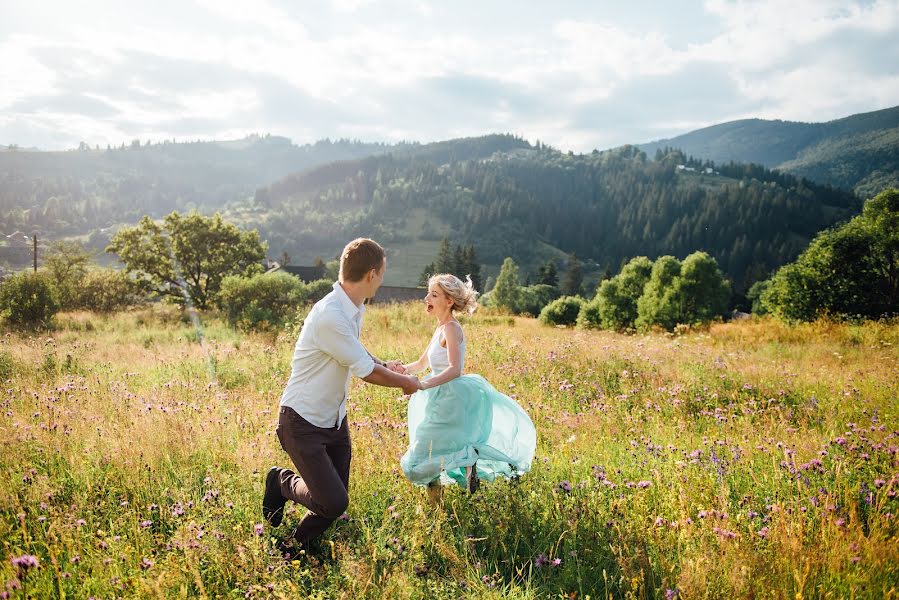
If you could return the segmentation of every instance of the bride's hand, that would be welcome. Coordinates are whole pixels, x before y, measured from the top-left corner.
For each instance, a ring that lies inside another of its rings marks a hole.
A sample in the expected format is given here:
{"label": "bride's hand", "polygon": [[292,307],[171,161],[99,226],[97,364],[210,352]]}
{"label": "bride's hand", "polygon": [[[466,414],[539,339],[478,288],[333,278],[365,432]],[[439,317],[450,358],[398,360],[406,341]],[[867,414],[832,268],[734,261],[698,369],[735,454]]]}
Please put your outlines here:
{"label": "bride's hand", "polygon": [[385,366],[390,370],[396,373],[402,374],[406,374],[406,370],[402,362],[397,360],[385,362]]}

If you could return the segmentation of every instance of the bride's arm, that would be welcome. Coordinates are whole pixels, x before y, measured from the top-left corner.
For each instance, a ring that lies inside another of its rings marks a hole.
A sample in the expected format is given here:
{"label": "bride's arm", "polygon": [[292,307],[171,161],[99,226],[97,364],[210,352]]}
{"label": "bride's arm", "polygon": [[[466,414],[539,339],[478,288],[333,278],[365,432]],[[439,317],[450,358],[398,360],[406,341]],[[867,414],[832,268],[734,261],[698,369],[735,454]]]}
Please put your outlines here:
{"label": "bride's arm", "polygon": [[422,389],[428,389],[448,382],[460,376],[461,374],[461,364],[462,360],[461,351],[462,333],[461,326],[453,321],[452,324],[444,328],[444,333],[449,366],[438,375],[422,381]]}
{"label": "bride's arm", "polygon": [[403,365],[406,374],[415,374],[419,373],[423,371],[427,368],[427,347],[420,358],[414,362]]}

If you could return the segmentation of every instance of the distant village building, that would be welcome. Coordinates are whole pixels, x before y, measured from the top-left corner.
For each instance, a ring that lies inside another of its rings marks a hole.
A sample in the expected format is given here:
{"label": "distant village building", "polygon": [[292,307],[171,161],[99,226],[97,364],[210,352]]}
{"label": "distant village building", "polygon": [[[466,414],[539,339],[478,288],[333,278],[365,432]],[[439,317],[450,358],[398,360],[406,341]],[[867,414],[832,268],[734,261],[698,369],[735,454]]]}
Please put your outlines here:
{"label": "distant village building", "polygon": [[324,278],[325,274],[325,265],[313,266],[305,266],[281,265],[275,262],[268,269],[267,273],[277,272],[279,271],[288,273],[297,277],[307,284]]}
{"label": "distant village building", "polygon": [[370,300],[370,303],[377,304],[406,302],[423,300],[427,292],[427,288],[421,287],[412,287],[388,286],[382,285],[379,289],[374,298]]}
{"label": "distant village building", "polygon": [[[421,287],[410,287],[382,285],[373,299],[368,302],[375,304],[395,303],[422,300],[427,292],[427,288]],[[296,276],[306,283],[323,279],[325,275],[325,266],[304,266],[280,265],[274,261],[269,266],[267,273],[278,272],[284,272]]]}

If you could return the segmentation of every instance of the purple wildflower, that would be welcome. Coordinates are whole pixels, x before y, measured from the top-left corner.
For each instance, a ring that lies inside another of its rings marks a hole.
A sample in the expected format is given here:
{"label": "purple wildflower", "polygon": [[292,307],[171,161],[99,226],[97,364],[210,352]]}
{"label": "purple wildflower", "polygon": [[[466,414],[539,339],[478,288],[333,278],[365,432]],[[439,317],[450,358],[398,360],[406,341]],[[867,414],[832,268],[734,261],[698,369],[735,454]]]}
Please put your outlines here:
{"label": "purple wildflower", "polygon": [[255,535],[260,536],[262,535],[264,531],[264,526],[260,523],[258,523],[254,525],[254,531]]}
{"label": "purple wildflower", "polygon": [[572,487],[571,486],[570,482],[566,481],[568,480],[564,480],[558,484],[558,487],[563,491],[567,493],[571,492]]}
{"label": "purple wildflower", "polygon": [[549,561],[545,554],[541,553],[534,559],[534,565],[539,568],[541,568],[549,564]]}
{"label": "purple wildflower", "polygon": [[39,561],[37,557],[33,555],[22,555],[17,557],[14,557],[10,560],[13,566],[21,571],[26,572],[31,569],[39,567]]}
{"label": "purple wildflower", "polygon": [[141,561],[139,565],[141,569],[146,571],[152,567],[154,563],[147,558],[145,556]]}

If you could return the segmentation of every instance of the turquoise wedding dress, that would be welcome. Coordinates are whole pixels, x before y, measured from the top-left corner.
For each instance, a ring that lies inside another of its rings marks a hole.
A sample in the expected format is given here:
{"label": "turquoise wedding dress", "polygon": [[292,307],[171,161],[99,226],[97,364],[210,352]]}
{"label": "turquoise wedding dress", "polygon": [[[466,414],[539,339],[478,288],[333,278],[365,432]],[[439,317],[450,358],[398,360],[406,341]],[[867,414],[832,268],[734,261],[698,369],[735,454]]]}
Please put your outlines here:
{"label": "turquoise wedding dress", "polygon": [[[414,484],[426,485],[438,479],[445,484],[457,483],[465,487],[465,467],[476,463],[478,477],[489,482],[500,476],[508,478],[525,473],[530,469],[536,446],[536,432],[530,417],[514,400],[498,391],[480,375],[469,374],[461,376],[441,385],[411,395],[408,408],[409,448],[401,460],[401,467],[406,477]],[[427,355],[431,371],[429,378],[437,375],[449,366],[447,350],[441,345],[444,339],[442,326],[437,328],[428,346]],[[465,344],[464,337],[461,346],[462,366],[464,370]]]}

